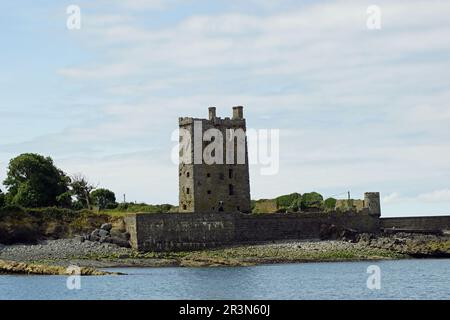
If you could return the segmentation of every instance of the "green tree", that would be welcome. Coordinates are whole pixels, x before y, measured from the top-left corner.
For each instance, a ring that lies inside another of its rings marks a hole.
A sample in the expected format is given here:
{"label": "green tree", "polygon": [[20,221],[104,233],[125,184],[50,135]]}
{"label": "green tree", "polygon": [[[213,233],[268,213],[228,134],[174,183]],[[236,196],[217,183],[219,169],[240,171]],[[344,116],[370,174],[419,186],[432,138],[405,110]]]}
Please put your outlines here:
{"label": "green tree", "polygon": [[57,203],[58,207],[67,208],[73,208],[74,206],[74,204],[72,200],[72,193],[71,191],[67,191],[57,197]]}
{"label": "green tree", "polygon": [[330,210],[334,210],[336,206],[337,200],[334,198],[327,198],[324,202],[325,209]]}
{"label": "green tree", "polygon": [[302,196],[298,193],[291,193],[293,194],[284,195],[280,196],[275,199],[276,201],[277,206],[278,210],[287,211],[285,210],[292,211],[298,211],[298,210],[300,206]]}
{"label": "green tree", "polygon": [[101,209],[106,209],[114,207],[116,204],[116,198],[114,192],[111,191],[107,189],[100,188],[91,192],[90,196],[93,204],[98,206]]}
{"label": "green tree", "polygon": [[10,160],[8,168],[7,176],[3,184],[8,188],[8,198],[11,203],[26,207],[40,207],[53,206],[57,205],[57,197],[62,194],[68,191],[68,186],[70,179],[64,172],[56,167],[50,157],[45,157],[41,155],[29,153],[26,153]]}
{"label": "green tree", "polygon": [[5,204],[5,196],[1,189],[0,190],[0,207],[3,207]]}
{"label": "green tree", "polygon": [[96,187],[89,182],[83,175],[77,174],[72,177],[70,185],[72,195],[75,196],[78,203],[82,204],[83,208],[91,209],[91,193]]}
{"label": "green tree", "polygon": [[313,209],[319,209],[322,207],[323,201],[323,196],[316,192],[310,192],[312,193],[307,193],[303,194],[301,201],[301,208],[302,210]]}

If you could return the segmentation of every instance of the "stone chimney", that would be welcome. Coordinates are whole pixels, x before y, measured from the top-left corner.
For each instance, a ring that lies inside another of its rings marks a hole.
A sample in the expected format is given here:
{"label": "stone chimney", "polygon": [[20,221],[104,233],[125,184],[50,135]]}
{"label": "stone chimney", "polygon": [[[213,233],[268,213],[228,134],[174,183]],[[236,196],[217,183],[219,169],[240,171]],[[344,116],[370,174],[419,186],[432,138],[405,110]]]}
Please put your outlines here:
{"label": "stone chimney", "polygon": [[233,115],[232,119],[243,119],[243,106],[237,106],[233,107]]}
{"label": "stone chimney", "polygon": [[208,108],[209,116],[209,120],[214,120],[216,117],[216,108],[214,107],[210,107]]}

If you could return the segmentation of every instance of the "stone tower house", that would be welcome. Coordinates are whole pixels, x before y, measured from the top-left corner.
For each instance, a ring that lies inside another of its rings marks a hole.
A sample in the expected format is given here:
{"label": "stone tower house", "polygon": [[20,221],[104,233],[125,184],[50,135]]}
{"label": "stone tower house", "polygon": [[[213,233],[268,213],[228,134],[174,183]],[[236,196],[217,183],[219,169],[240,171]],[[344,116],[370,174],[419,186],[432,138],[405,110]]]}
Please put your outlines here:
{"label": "stone tower house", "polygon": [[[231,119],[227,117],[223,119],[217,116],[215,107],[209,107],[209,119],[200,119],[188,117],[179,118],[180,138],[180,153],[179,176],[179,212],[242,212],[247,213],[251,212],[248,158],[246,133],[246,122],[243,116],[243,106],[233,107],[233,114]],[[216,149],[212,150],[211,145],[212,141],[217,146],[222,146],[223,151]],[[214,162],[209,158],[204,154],[214,156]]]}
{"label": "stone tower house", "polygon": [[380,197],[380,193],[378,192],[366,192],[364,195],[364,207],[368,209],[369,216],[370,215],[379,217],[381,216]]}

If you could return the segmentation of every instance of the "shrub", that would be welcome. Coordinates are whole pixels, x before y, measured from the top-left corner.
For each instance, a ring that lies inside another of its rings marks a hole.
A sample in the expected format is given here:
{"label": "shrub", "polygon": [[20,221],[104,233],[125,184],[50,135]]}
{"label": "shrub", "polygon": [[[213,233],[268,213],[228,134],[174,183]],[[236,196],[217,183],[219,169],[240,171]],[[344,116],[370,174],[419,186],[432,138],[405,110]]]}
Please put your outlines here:
{"label": "shrub", "polygon": [[127,203],[120,203],[116,208],[117,211],[127,211],[129,206],[129,204]]}
{"label": "shrub", "polygon": [[53,207],[48,207],[44,208],[36,208],[24,209],[29,215],[38,218],[43,220],[41,221],[56,220],[60,220],[58,221],[69,219],[73,219],[81,215],[81,211],[79,211],[68,209]]}
{"label": "shrub", "polygon": [[134,213],[138,212],[153,213],[166,213],[172,210],[175,206],[168,204],[153,205],[142,203],[137,204],[135,203],[121,203],[117,205],[117,207],[112,211],[121,212],[125,212]]}
{"label": "shrub", "polygon": [[84,203],[81,201],[80,201],[77,200],[72,203],[72,209],[75,210],[81,210],[85,209]]}
{"label": "shrub", "polygon": [[301,201],[302,197],[301,194],[297,193],[294,193],[290,194],[277,197],[276,200],[277,208],[281,211],[287,211],[285,210],[292,211],[298,211]]}
{"label": "shrub", "polygon": [[322,208],[323,204],[323,196],[316,192],[310,192],[312,193],[307,193],[303,194],[301,201],[301,209],[303,210],[314,209],[318,209]]}
{"label": "shrub", "polygon": [[116,202],[112,203],[108,203],[105,208],[106,209],[113,210],[111,209],[116,209],[118,207],[118,203]]}
{"label": "shrub", "polygon": [[337,200],[334,198],[327,198],[324,202],[325,209],[328,210],[334,210],[336,206]]}

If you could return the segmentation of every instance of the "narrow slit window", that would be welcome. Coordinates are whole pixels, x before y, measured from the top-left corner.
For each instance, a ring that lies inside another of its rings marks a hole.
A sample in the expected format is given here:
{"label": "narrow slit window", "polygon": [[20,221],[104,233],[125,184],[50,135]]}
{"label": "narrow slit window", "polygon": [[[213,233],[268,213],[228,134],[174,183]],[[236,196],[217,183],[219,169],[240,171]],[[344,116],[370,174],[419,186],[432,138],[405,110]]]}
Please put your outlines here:
{"label": "narrow slit window", "polygon": [[231,169],[230,168],[228,174],[229,172],[229,178],[232,179],[233,177],[233,170]]}

